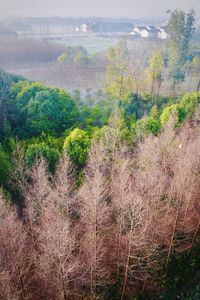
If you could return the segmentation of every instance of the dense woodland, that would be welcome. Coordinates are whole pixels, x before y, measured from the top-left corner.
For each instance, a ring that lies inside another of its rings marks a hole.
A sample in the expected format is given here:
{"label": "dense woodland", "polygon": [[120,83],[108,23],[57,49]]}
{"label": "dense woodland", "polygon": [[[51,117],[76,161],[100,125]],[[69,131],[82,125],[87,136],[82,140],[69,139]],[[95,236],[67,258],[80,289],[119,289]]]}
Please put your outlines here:
{"label": "dense woodland", "polygon": [[[146,70],[149,80],[149,93],[143,87],[143,79],[138,61],[129,59],[131,54],[127,47],[126,41],[123,37],[117,46],[109,49],[107,54],[109,62],[106,79],[104,95],[99,90],[98,101],[90,95],[84,100],[77,89],[72,95],[63,89],[48,87],[39,82],[33,82],[19,76],[0,71],[0,270],[0,300],[37,300],[48,299],[57,300],[80,299],[178,299],[199,299],[200,261],[199,251],[200,217],[200,91],[200,81],[195,81],[195,89],[185,94],[176,93],[177,89],[184,82],[189,66],[193,66],[196,78],[200,76],[198,53],[191,51],[191,40],[193,32],[194,13],[185,14],[179,11],[172,11],[170,15],[169,27],[172,33],[166,50],[169,69],[168,78],[171,84],[171,93],[167,96],[160,95],[160,88],[163,83],[162,69],[165,62],[163,49],[157,51],[150,60]],[[86,56],[85,50],[81,47],[75,51],[81,59]],[[58,59],[60,63],[71,58],[61,55]]]}

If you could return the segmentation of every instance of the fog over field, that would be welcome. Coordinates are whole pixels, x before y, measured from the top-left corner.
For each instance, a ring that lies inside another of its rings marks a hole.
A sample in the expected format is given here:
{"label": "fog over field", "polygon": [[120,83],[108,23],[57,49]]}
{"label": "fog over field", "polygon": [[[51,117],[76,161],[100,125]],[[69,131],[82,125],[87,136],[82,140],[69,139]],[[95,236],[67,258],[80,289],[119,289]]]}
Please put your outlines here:
{"label": "fog over field", "polygon": [[[145,68],[152,51],[160,47],[164,47],[166,40],[159,40],[154,32],[158,28],[166,26],[168,19],[167,10],[176,8],[188,11],[194,8],[197,22],[200,15],[199,0],[170,0],[166,1],[154,0],[143,0],[139,1],[131,0],[118,1],[114,0],[104,0],[100,1],[92,0],[74,0],[76,1],[64,0],[51,1],[45,0],[0,0],[0,67],[12,72],[26,77],[31,80],[38,80],[50,86],[56,86],[63,87],[68,90],[72,90],[76,88],[83,90],[90,88],[94,90],[105,87],[106,67],[108,62],[106,52],[111,46],[116,46],[122,35],[126,36],[127,42],[130,48],[141,49],[141,53],[146,52],[145,58],[142,63]],[[90,63],[86,65],[81,63],[78,64],[68,60],[68,64],[58,63],[59,56],[66,52],[66,47],[71,47],[75,48],[82,47],[86,50]],[[137,35],[131,35],[131,32],[136,25],[147,26],[144,30],[148,30],[149,26],[153,26],[148,38]]]}
{"label": "fog over field", "polygon": [[165,16],[166,10],[170,8],[171,9],[179,8],[187,11],[194,8],[198,16],[200,15],[199,0],[175,0],[177,1],[169,0],[165,1],[155,0],[124,0],[123,2],[119,0],[103,0],[99,1],[95,0],[76,0],[72,1],[68,0],[59,0],[55,1],[43,0],[1,0],[0,5],[0,16],[56,16],[75,16],[81,17],[85,16],[122,17],[152,17]]}

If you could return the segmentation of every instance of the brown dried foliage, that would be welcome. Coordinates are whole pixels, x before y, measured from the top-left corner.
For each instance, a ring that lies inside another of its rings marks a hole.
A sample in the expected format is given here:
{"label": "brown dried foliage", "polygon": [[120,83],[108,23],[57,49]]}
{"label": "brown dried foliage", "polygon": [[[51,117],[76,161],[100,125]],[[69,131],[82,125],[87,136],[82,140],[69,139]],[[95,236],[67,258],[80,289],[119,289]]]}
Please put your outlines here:
{"label": "brown dried foliage", "polygon": [[18,169],[21,175],[21,180],[19,184],[25,199],[25,217],[22,221],[18,218],[14,209],[5,204],[2,194],[0,200],[0,299],[59,299],[63,300],[90,297],[95,300],[102,295],[102,291],[114,283],[119,285],[119,298],[125,299],[130,290],[156,290],[159,286],[158,271],[168,264],[171,257],[179,253],[190,253],[193,246],[197,243],[200,224],[200,208],[199,204],[200,186],[200,143],[199,114],[195,118],[175,131],[170,123],[158,137],[150,136],[143,142],[139,144],[133,153],[117,142],[117,146],[109,145],[109,133],[111,142],[118,141],[119,130],[112,128],[107,133],[104,141],[92,145],[87,165],[84,171],[84,181],[78,191],[75,187],[73,170],[69,158],[61,158],[55,176],[49,176],[44,160],[38,161],[29,174],[29,181],[23,175],[21,162]]}

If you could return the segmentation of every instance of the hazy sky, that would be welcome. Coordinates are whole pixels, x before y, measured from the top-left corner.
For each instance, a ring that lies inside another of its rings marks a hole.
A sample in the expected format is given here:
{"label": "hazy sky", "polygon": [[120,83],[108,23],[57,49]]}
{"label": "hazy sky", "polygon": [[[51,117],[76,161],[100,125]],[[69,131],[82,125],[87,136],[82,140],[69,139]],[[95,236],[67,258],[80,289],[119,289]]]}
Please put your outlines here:
{"label": "hazy sky", "polygon": [[200,0],[0,0],[0,16],[39,16],[43,15],[48,16],[88,16],[133,17],[139,17],[166,16],[166,10],[170,8],[172,9],[177,8],[187,11],[193,8],[198,16],[200,18]]}

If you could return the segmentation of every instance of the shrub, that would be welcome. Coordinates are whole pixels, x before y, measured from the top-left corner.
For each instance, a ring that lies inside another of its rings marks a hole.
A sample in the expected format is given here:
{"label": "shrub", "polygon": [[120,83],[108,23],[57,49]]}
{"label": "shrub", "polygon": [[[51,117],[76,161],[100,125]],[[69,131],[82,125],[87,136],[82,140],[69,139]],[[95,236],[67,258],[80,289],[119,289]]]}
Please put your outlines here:
{"label": "shrub", "polygon": [[88,153],[88,149],[90,144],[90,140],[88,134],[83,130],[77,128],[75,129],[74,129],[66,139],[64,143],[64,150],[66,150],[72,161],[80,170],[85,164],[87,159]]}
{"label": "shrub", "polygon": [[159,119],[156,119],[152,117],[149,117],[146,124],[146,128],[148,132],[150,132],[155,135],[158,133],[161,128],[161,124]]}

